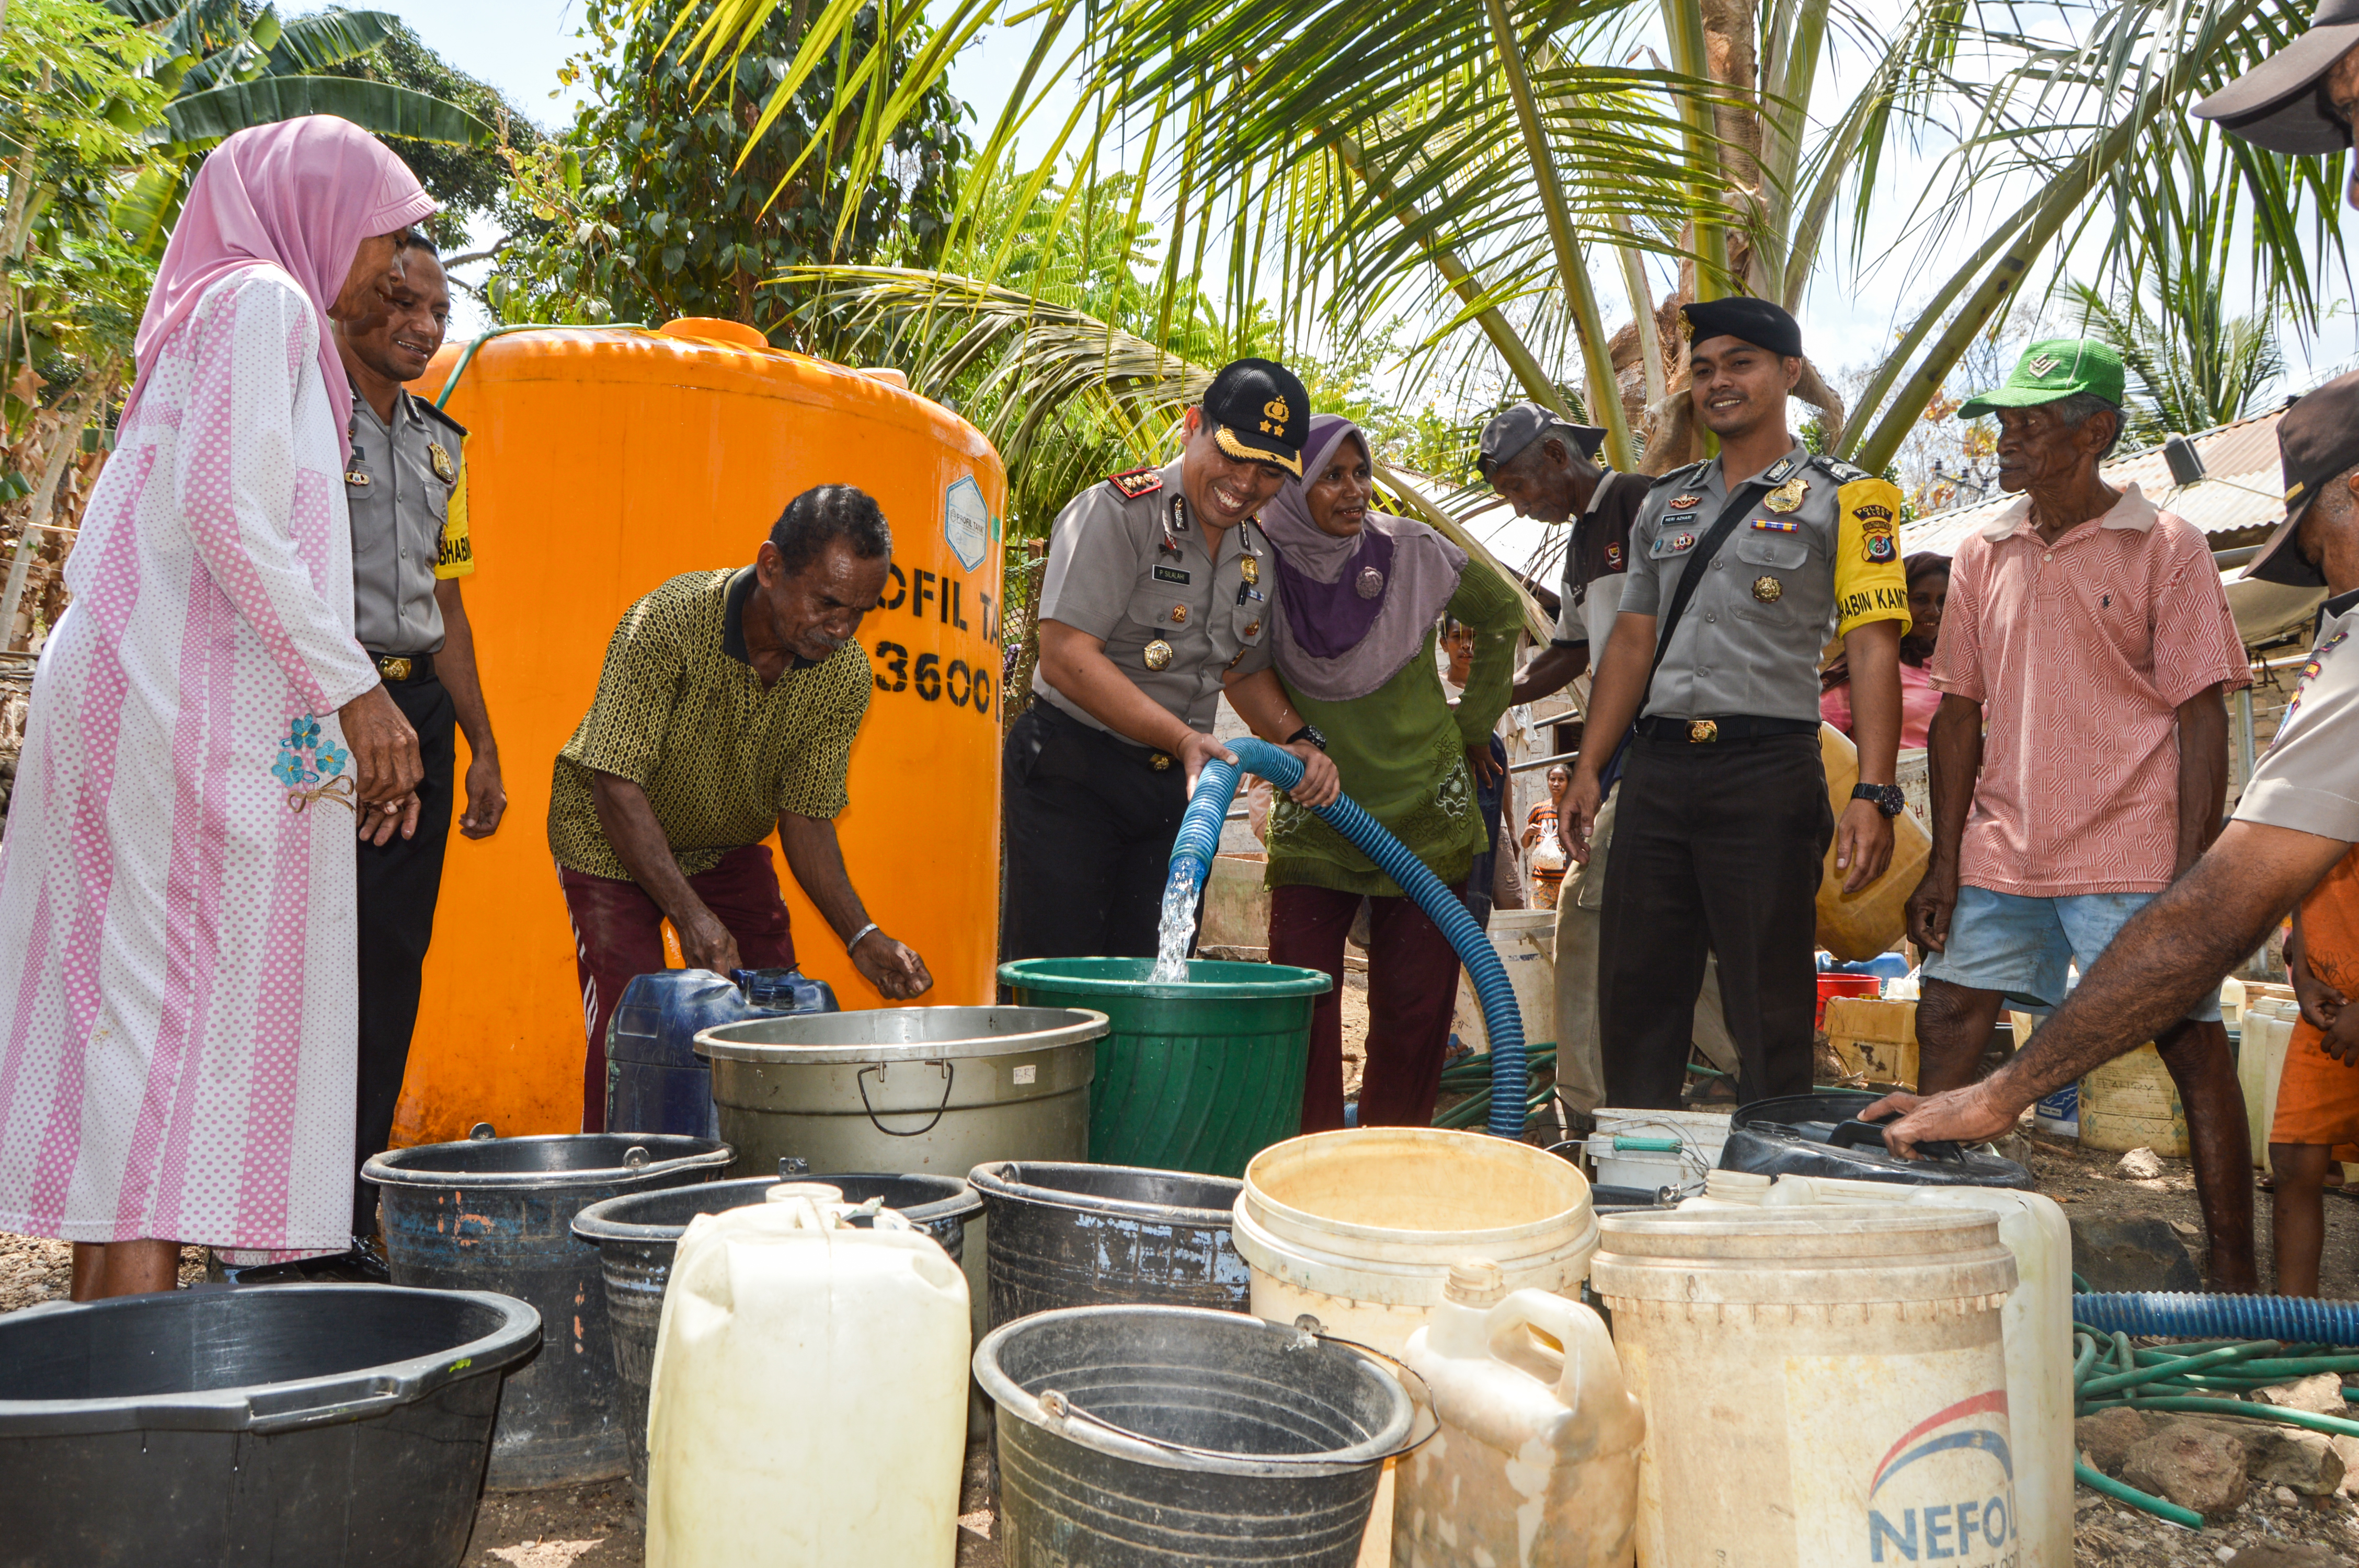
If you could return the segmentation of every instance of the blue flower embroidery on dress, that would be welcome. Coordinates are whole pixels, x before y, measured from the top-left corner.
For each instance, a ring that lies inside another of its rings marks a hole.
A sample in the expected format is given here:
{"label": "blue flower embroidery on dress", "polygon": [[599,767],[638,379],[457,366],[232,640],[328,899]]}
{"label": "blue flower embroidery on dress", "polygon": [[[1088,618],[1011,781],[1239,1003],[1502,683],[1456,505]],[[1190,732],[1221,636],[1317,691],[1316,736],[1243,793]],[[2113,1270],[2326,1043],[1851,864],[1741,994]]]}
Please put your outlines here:
{"label": "blue flower embroidery on dress", "polygon": [[273,777],[286,786],[288,809],[298,813],[324,799],[351,808],[355,791],[353,780],[344,773],[351,754],[335,741],[324,738],[316,718],[299,717],[291,719],[278,758],[270,770]]}

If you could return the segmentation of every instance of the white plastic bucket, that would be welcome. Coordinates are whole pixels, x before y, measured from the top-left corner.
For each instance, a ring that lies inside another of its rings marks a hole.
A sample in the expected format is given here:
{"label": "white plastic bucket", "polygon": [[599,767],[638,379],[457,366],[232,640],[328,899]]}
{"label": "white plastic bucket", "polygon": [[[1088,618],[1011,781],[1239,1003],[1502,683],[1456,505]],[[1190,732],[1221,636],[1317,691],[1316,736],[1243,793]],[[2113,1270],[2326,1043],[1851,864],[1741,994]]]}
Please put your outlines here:
{"label": "white plastic bucket", "polygon": [[1251,1271],[1250,1309],[1256,1316],[1288,1324],[1307,1312],[1331,1332],[1397,1357],[1441,1303],[1449,1268],[1479,1257],[1499,1264],[1508,1290],[1534,1288],[1575,1295],[1598,1235],[1587,1182],[1571,1163],[1533,1147],[1482,1134],[1430,1129],[1371,1128],[1311,1134],[1266,1148],[1249,1163],[1234,1212],[1234,1239]]}
{"label": "white plastic bucket", "polygon": [[1742,1173],[1714,1172],[1711,1194],[1682,1207],[1723,1209],[1743,1201],[1774,1209],[1816,1204],[1904,1205],[1981,1211],[1998,1217],[2000,1239],[2015,1256],[2018,1282],[2002,1313],[2016,1487],[2020,1509],[2023,1568],[2071,1568],[2073,1541],[2071,1238],[2068,1219],[2056,1203],[2039,1195],[1999,1188],[1900,1184],[1810,1176],[1759,1177],[1741,1185],[1734,1179]]}
{"label": "white plastic bucket", "polygon": [[[1554,963],[1555,909],[1494,910],[1489,916],[1485,933],[1509,979],[1519,1010],[1525,1040],[1528,1046],[1556,1043]],[[1479,1051],[1488,1051],[1487,1029],[1470,978],[1461,969],[1458,999],[1452,1027],[1462,1042]]]}
{"label": "white plastic bucket", "polygon": [[1626,1384],[1645,1407],[1648,1430],[1640,1466],[1636,1561],[1661,1568],[1742,1561],[1747,1568],[1811,1568],[1953,1558],[1961,1568],[2009,1563],[2022,1552],[2001,1312],[2017,1274],[1995,1215],[1939,1206],[1818,1205],[1608,1217],[1593,1284],[1610,1309]]}
{"label": "white plastic bucket", "polygon": [[[1665,1187],[1693,1189],[1717,1166],[1731,1128],[1730,1112],[1640,1110],[1601,1108],[1594,1112],[1596,1124],[1588,1147],[1597,1185],[1637,1189],[1652,1193]],[[1616,1135],[1649,1139],[1678,1138],[1684,1146],[1680,1152],[1614,1148]]]}

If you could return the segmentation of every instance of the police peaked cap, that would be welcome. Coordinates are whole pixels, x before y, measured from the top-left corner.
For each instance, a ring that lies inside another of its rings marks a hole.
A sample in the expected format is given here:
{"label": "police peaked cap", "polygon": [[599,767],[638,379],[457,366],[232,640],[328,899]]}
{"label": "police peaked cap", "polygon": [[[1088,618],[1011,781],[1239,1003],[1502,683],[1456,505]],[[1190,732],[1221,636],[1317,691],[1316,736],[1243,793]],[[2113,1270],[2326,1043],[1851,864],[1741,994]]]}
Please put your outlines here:
{"label": "police peaked cap", "polygon": [[1784,357],[1804,357],[1799,324],[1788,311],[1769,301],[1741,296],[1688,304],[1681,308],[1690,326],[1690,345],[1721,336],[1729,336]]}

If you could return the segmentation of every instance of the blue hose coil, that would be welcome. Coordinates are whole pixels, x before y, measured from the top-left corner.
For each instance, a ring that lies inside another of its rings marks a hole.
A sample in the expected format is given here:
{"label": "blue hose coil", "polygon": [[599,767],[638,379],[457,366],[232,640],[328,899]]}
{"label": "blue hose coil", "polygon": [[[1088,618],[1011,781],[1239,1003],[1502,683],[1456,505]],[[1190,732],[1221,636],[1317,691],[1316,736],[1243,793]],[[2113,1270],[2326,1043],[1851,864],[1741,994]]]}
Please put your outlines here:
{"label": "blue hose coil", "polygon": [[[1488,1131],[1495,1136],[1519,1140],[1525,1130],[1530,1075],[1520,1012],[1504,967],[1482,928],[1457,896],[1377,822],[1346,796],[1315,812],[1394,881],[1446,936],[1467,968],[1484,1011],[1493,1068]],[[1216,758],[1206,762],[1182,819],[1170,859],[1176,876],[1183,864],[1192,862],[1195,885],[1205,884],[1241,768]],[[1225,742],[1244,768],[1287,790],[1300,782],[1302,762],[1284,749],[1252,737]]]}
{"label": "blue hose coil", "polygon": [[2136,1292],[2076,1294],[2071,1298],[2074,1321],[2103,1332],[2181,1338],[2275,1339],[2289,1344],[2359,1346],[2359,1302],[2262,1295]]}

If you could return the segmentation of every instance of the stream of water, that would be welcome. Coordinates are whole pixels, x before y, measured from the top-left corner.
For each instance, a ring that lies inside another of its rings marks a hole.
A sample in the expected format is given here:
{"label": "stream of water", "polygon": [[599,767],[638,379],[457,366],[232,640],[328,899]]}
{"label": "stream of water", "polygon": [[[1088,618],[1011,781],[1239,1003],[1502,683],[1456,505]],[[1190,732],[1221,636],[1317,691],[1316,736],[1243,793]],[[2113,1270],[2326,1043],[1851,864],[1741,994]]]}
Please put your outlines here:
{"label": "stream of water", "polygon": [[1166,889],[1160,914],[1158,957],[1150,977],[1156,982],[1184,982],[1189,979],[1188,953],[1195,933],[1197,898],[1201,871],[1199,861],[1187,858],[1175,865]]}

